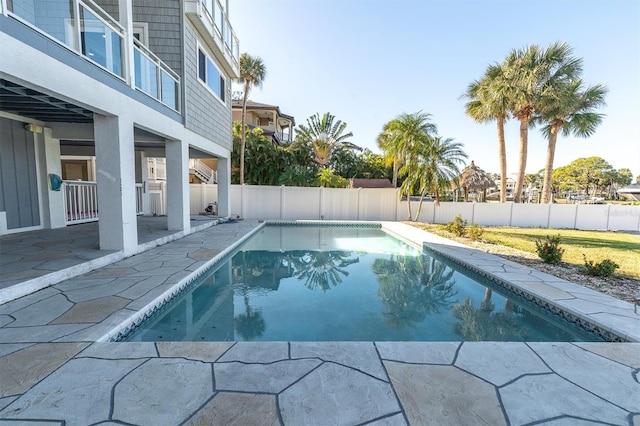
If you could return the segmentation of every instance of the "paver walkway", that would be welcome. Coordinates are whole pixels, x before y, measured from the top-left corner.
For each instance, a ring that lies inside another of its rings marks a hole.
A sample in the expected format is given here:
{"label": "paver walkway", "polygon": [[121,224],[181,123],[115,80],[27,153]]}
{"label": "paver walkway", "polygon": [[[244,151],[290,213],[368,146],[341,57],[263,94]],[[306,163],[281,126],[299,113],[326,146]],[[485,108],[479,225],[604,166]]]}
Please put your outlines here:
{"label": "paver walkway", "polygon": [[[407,424],[468,425],[533,424],[572,425],[602,424],[640,425],[640,343],[359,342],[299,342],[95,343],[174,286],[259,224],[245,221],[215,226],[0,306],[0,424],[58,424],[63,425],[112,424],[167,425],[249,424],[326,425],[358,424],[399,425]],[[623,326],[634,327],[635,320],[627,305],[612,306],[607,298],[599,308],[606,318],[617,317]],[[499,262],[495,256],[476,254],[454,244],[450,249],[476,263]],[[505,271],[512,265],[506,261],[496,273],[507,273],[523,286],[532,281],[531,271]],[[567,288],[564,295],[543,287],[540,291],[566,301],[581,300],[577,288]],[[549,276],[536,276],[536,285],[541,288]],[[594,305],[598,303],[591,292],[585,292]]]}

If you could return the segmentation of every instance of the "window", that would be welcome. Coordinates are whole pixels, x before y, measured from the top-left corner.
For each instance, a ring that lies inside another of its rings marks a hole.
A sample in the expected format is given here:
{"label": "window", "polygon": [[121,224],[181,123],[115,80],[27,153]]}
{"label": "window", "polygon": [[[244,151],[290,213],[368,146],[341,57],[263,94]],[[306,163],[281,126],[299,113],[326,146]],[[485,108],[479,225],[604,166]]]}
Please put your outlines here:
{"label": "window", "polygon": [[199,49],[198,54],[198,78],[223,102],[225,102],[225,79],[211,60],[202,49]]}

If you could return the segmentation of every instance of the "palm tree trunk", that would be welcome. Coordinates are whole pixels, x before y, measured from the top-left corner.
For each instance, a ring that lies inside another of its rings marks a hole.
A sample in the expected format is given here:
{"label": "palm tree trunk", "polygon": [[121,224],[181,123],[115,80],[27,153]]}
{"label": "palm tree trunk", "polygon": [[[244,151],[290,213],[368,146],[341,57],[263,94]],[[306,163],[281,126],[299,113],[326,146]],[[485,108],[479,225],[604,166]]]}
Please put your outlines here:
{"label": "palm tree trunk", "polygon": [[524,117],[519,119],[520,121],[520,140],[519,163],[518,173],[515,184],[513,199],[514,203],[521,203],[522,186],[523,188],[526,167],[528,146],[528,133],[529,117]]}
{"label": "palm tree trunk", "polygon": [[504,126],[505,118],[501,116],[497,120],[497,126],[499,150],[500,170],[501,181],[500,192],[500,202],[504,204],[507,200],[507,170],[506,149],[506,145],[504,131]]}
{"label": "palm tree trunk", "polygon": [[398,164],[398,160],[395,158],[394,157],[393,164],[393,171],[392,184],[395,189],[397,186],[398,168],[399,170]]}
{"label": "palm tree trunk", "polygon": [[414,221],[417,222],[419,218],[421,211],[423,202],[423,198],[426,193],[426,189],[421,192],[421,195],[418,208]]}
{"label": "palm tree trunk", "polygon": [[412,217],[411,202],[411,197],[409,193],[408,192],[406,198],[407,196],[408,214],[408,220],[411,221],[412,221]]}
{"label": "palm tree trunk", "polygon": [[551,203],[551,186],[553,167],[554,157],[557,140],[558,132],[561,128],[559,126],[553,125],[550,132],[547,150],[544,175],[542,200],[541,203],[546,204]]}
{"label": "palm tree trunk", "polygon": [[244,90],[242,108],[242,118],[241,116],[242,126],[241,142],[240,153],[240,183],[241,185],[245,183],[244,177],[245,167],[245,156],[246,134],[246,105],[248,97],[250,87],[249,86],[249,81],[245,81],[245,85]]}

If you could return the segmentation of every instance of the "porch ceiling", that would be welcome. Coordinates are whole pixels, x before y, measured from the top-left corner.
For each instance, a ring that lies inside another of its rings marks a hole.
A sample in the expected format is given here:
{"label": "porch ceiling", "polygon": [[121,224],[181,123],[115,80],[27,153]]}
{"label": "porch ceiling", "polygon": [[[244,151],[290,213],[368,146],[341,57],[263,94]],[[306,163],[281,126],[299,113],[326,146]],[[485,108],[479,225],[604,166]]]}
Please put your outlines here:
{"label": "porch ceiling", "polygon": [[93,123],[93,112],[83,108],[42,93],[37,91],[0,78],[0,110],[14,114],[46,122]]}

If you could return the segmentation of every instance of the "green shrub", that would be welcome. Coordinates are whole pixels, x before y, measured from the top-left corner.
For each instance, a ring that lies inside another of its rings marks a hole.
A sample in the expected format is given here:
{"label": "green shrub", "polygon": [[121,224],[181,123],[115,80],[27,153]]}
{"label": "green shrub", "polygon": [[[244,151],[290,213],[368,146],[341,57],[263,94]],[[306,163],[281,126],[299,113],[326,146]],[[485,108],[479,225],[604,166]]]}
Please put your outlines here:
{"label": "green shrub", "polygon": [[460,214],[455,217],[454,221],[447,223],[446,227],[447,231],[452,233],[459,237],[465,236],[467,231],[466,228],[468,222],[465,220],[463,221]]}
{"label": "green shrub", "polygon": [[545,263],[552,264],[557,264],[561,261],[564,251],[565,250],[559,247],[560,241],[560,235],[552,236],[547,235],[544,240],[536,239],[535,243],[536,245],[536,251],[538,255]]}
{"label": "green shrub", "polygon": [[613,261],[607,258],[600,262],[596,263],[593,261],[587,260],[586,255],[583,254],[584,261],[584,265],[587,275],[607,277],[613,275],[616,269],[619,268],[619,265]]}
{"label": "green shrub", "polygon": [[480,240],[483,234],[484,230],[481,226],[476,223],[472,223],[470,227],[466,230],[471,240],[474,241]]}

